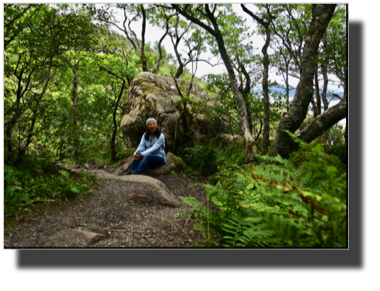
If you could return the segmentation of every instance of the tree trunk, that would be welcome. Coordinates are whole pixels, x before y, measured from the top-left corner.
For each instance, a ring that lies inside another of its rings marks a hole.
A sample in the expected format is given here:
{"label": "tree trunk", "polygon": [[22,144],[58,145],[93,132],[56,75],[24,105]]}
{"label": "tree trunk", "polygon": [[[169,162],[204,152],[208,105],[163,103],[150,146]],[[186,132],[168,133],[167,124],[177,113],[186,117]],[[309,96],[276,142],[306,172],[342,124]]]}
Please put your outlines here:
{"label": "tree trunk", "polygon": [[347,134],[348,130],[348,124],[346,120],[346,124],[344,134],[344,136],[346,147],[348,143],[348,132]]}
{"label": "tree trunk", "polygon": [[73,106],[72,127],[72,131],[74,139],[74,159],[77,160],[79,159],[79,141],[77,131],[77,113],[78,93],[78,76],[77,69],[73,66],[72,65],[73,74],[74,73],[73,81],[73,85],[72,100]]}
{"label": "tree trunk", "polygon": [[113,129],[112,136],[110,142],[111,154],[111,158],[114,162],[115,161],[117,160],[116,153],[117,155],[116,142],[116,138],[118,126],[117,127],[116,116],[119,103],[120,100],[126,85],[124,79],[121,87],[119,95],[115,103],[114,109],[113,112]]}
{"label": "tree trunk", "polygon": [[318,48],[322,37],[330,21],[335,9],[336,4],[313,4],[312,11],[312,19],[308,31],[301,63],[301,76],[299,84],[298,84],[292,105],[287,115],[283,117],[280,122],[272,149],[272,155],[276,155],[278,154],[284,158],[288,158],[291,151],[293,142],[290,136],[284,131],[287,130],[293,133],[298,129],[307,115],[308,107],[313,97],[313,80],[318,54]]}
{"label": "tree trunk", "polygon": [[210,34],[214,36],[218,44],[219,52],[227,70],[228,74],[233,95],[236,101],[237,101],[238,107],[240,126],[245,147],[244,153],[246,162],[250,161],[249,160],[249,153],[259,154],[259,152],[256,143],[253,138],[249,128],[247,117],[247,110],[245,102],[239,89],[237,83],[235,74],[229,57],[225,47],[223,37],[218,25],[216,18],[210,10],[208,4],[205,4],[205,9],[208,17],[211,22],[214,29],[209,26],[204,24],[197,18],[193,16],[188,14],[185,10],[181,9],[177,4],[172,4],[172,7],[176,9],[182,15],[194,23],[207,30]]}
{"label": "tree trunk", "polygon": [[36,104],[34,108],[29,108],[32,112],[33,113],[29,130],[28,131],[28,135],[26,140],[23,145],[23,147],[19,149],[18,157],[16,162],[16,166],[21,164],[23,160],[25,154],[29,146],[32,141],[32,137],[35,135],[34,128],[38,117],[38,113],[39,105],[43,97],[47,90],[48,86],[49,85],[51,76],[52,58],[50,58],[50,61],[49,74],[43,89],[36,101]]}
{"label": "tree trunk", "polygon": [[30,78],[31,74],[30,73],[28,80],[27,78],[26,88],[24,88],[25,86],[25,81],[23,85],[22,79],[23,76],[25,72],[24,66],[20,72],[18,76],[16,72],[16,70],[14,74],[18,80],[17,86],[16,99],[15,103],[12,106],[12,110],[7,111],[10,112],[14,111],[14,113],[11,119],[6,123],[4,127],[5,135],[5,141],[7,149],[10,155],[13,149],[12,146],[12,133],[13,129],[20,117],[20,111],[21,99],[23,96],[30,82]]}
{"label": "tree trunk", "polygon": [[[309,143],[321,135],[332,126],[341,120],[347,117],[347,110],[346,93],[340,102],[336,105],[330,108],[311,122],[298,136],[299,138],[308,143]],[[297,147],[293,146],[293,150]],[[293,145],[298,145],[296,143]]]}
{"label": "tree trunk", "polygon": [[[247,118],[249,130],[250,131],[252,136],[253,136],[253,121],[252,116],[250,112],[251,112],[249,102],[245,102],[247,109]],[[246,101],[246,97],[245,99],[243,94],[243,97]]]}
{"label": "tree trunk", "polygon": [[263,56],[263,68],[264,66],[263,75],[263,80],[262,84],[263,90],[264,115],[264,122],[262,154],[264,155],[268,153],[269,141],[270,126],[269,119],[270,115],[269,102],[268,75],[269,65],[269,58],[267,53],[267,49],[269,45],[270,41],[270,28],[269,26],[273,19],[275,18],[270,14],[268,6],[266,6],[269,17],[269,21],[265,21],[254,14],[249,10],[241,3],[242,10],[245,12],[258,22],[265,28],[266,36],[266,41],[262,49]]}
{"label": "tree trunk", "polygon": [[[223,37],[215,18],[210,18],[211,21],[214,27],[215,32],[214,37],[216,38],[220,54],[223,61],[227,70],[228,74],[233,95],[238,105],[238,111],[240,126],[245,147],[244,153],[246,162],[248,162],[250,153],[257,154],[259,153],[256,143],[253,138],[249,129],[248,121],[247,116],[247,110],[245,102],[239,90],[237,83],[235,74],[229,57],[225,47]],[[205,10],[209,12],[207,4]],[[207,14],[211,17],[210,13]]]}
{"label": "tree trunk", "polygon": [[176,72],[174,78],[179,79],[180,76],[183,72],[183,66],[182,61],[179,65],[179,67],[178,67]]}
{"label": "tree trunk", "polygon": [[158,48],[159,54],[155,67],[152,71],[153,74],[156,74],[157,70],[158,71],[160,64],[161,61],[163,56],[162,54],[162,50],[161,46],[164,39],[168,33],[169,29],[169,25],[167,23],[166,27],[166,31],[164,35],[161,38],[158,44]]}
{"label": "tree trunk", "polygon": [[322,93],[322,99],[324,106],[324,110],[325,112],[328,108],[328,102],[326,97],[327,95],[328,80],[327,71],[327,66],[326,64],[322,64],[322,72],[324,81],[324,85]]}
{"label": "tree trunk", "polygon": [[149,71],[148,68],[144,50],[145,48],[145,40],[146,22],[146,14],[143,5],[141,5],[141,9],[143,17],[142,28],[141,36],[142,40],[142,42],[140,50],[140,57],[142,64],[142,70],[143,72],[147,72]]}
{"label": "tree trunk", "polygon": [[[324,63],[321,65],[323,78],[324,81],[322,95],[322,100],[324,108],[324,112],[328,110],[329,104],[327,100],[327,96],[328,80],[327,69],[327,65],[328,64]],[[325,136],[325,140],[329,142],[329,135],[327,131],[326,130]]]}
{"label": "tree trunk", "polygon": [[314,117],[315,119],[318,115],[318,109],[314,99],[313,97],[311,100],[311,102],[313,109]]}
{"label": "tree trunk", "polygon": [[[33,116],[31,122],[30,128],[29,129],[29,133],[27,137],[27,139],[22,148],[19,148],[18,156],[16,161],[15,165],[18,166],[22,163],[24,156],[32,140],[32,138],[34,134],[34,128],[37,118],[37,111],[36,109],[31,111],[33,111]],[[37,104],[39,104],[39,100]],[[37,106],[38,108],[38,105]]]}
{"label": "tree trunk", "polygon": [[268,23],[265,27],[266,31],[266,42],[263,47],[262,49],[262,53],[264,54],[263,64],[264,68],[263,75],[263,80],[262,84],[263,90],[264,115],[263,141],[262,146],[262,155],[266,155],[268,153],[269,143],[270,125],[269,121],[270,113],[269,103],[270,105],[269,98],[268,78],[269,74],[268,75],[269,67],[269,59],[267,51],[270,41],[270,36],[269,25]]}
{"label": "tree trunk", "polygon": [[259,153],[258,149],[249,129],[248,121],[247,116],[247,110],[245,102],[241,94],[237,85],[236,77],[234,73],[232,65],[224,45],[224,43],[221,32],[217,28],[217,33],[216,38],[221,56],[227,70],[234,98],[236,99],[238,105],[240,126],[242,132],[243,138],[245,145],[245,153],[246,161],[248,161],[248,154],[251,153],[257,154]]}
{"label": "tree trunk", "polygon": [[287,113],[289,110],[289,90],[290,92],[289,87],[289,61],[287,61],[285,66],[287,67],[285,67],[286,73],[285,71],[286,76],[285,80],[286,86],[286,94],[287,100],[286,105]]}
{"label": "tree trunk", "polygon": [[8,153],[11,153],[13,149],[12,144],[12,133],[13,129],[17,122],[17,121],[20,117],[20,112],[19,105],[20,107],[19,101],[16,101],[16,107],[18,107],[16,112],[14,114],[9,122],[7,122],[7,126],[4,128],[5,132],[5,142]]}
{"label": "tree trunk", "polygon": [[318,74],[318,64],[316,65],[315,76],[315,85],[316,103],[317,111],[317,115],[320,115],[321,113],[321,101],[319,91]]}
{"label": "tree trunk", "polygon": [[[179,65],[176,72],[174,77],[175,79],[179,79],[180,76],[183,72],[184,65],[181,59],[181,57],[178,51],[178,47],[183,35],[183,34],[179,36],[178,34],[177,27],[175,31],[176,33],[176,39],[174,43],[173,36],[171,36],[170,35],[173,46],[176,57]],[[177,17],[177,26],[178,24],[179,19]]]}

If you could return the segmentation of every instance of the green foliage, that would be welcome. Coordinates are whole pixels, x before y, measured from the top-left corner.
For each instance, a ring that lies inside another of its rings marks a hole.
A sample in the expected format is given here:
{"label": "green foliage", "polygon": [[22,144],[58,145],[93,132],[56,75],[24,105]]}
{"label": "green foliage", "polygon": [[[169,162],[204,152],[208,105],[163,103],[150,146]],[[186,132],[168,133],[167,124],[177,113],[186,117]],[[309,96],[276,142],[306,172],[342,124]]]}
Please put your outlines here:
{"label": "green foliage", "polygon": [[96,183],[96,178],[86,174],[80,174],[70,173],[64,170],[59,170],[59,167],[51,166],[48,168],[44,168],[44,164],[40,159],[28,157],[24,161],[24,163],[17,168],[12,166],[6,165],[4,167],[4,216],[10,216],[32,210],[35,203],[53,203],[61,199],[72,199],[79,195],[86,195],[91,192]]}
{"label": "green foliage", "polygon": [[242,165],[244,162],[244,154],[242,149],[236,150],[240,146],[237,144],[230,144],[225,146],[222,143],[218,145],[216,139],[214,138],[211,144],[198,144],[192,148],[185,148],[187,164],[198,169],[200,175],[210,175],[216,173],[218,169],[223,167],[224,170],[227,170],[234,165]]}
{"label": "green foliage", "polygon": [[[346,173],[339,173],[337,168],[329,164],[323,156],[323,148],[319,146],[311,147],[299,140],[295,140],[301,144],[301,150],[293,155],[291,159],[285,160],[280,157],[259,156],[260,164],[251,166],[245,165],[241,167],[235,166],[235,171],[229,171],[218,175],[219,180],[216,185],[204,185],[209,198],[220,211],[209,213],[207,217],[198,205],[197,211],[200,223],[204,225],[208,220],[210,229],[215,232],[214,237],[217,241],[217,246],[226,247],[347,247],[346,234],[347,213],[346,204]],[[298,158],[306,151],[314,153],[307,161]]]}
{"label": "green foliage", "polygon": [[196,167],[197,167],[201,175],[209,174],[215,172],[217,167],[215,163],[216,155],[216,151],[214,147],[205,145],[198,144],[192,148],[186,148],[185,151],[187,152],[186,159],[191,166]]}
{"label": "green foliage", "polygon": [[200,222],[194,228],[202,233],[203,237],[202,245],[198,245],[201,247],[213,247],[217,246],[215,239],[211,233],[210,224],[215,224],[214,217],[210,211],[208,207],[205,207],[198,202],[194,197],[179,197],[182,201],[192,207],[192,211],[187,211],[187,209],[184,213],[180,213],[177,215],[185,216],[189,215]]}
{"label": "green foliage", "polygon": [[197,106],[198,105],[203,104],[202,102],[195,99],[193,99],[186,95],[182,96],[184,97],[178,99],[177,101],[173,102],[173,103],[176,107],[181,106],[186,103],[188,104]]}
{"label": "green foliage", "polygon": [[[113,17],[104,9],[99,9],[93,4],[5,4],[4,9],[4,121],[5,165],[4,174],[5,214],[10,215],[30,209],[34,203],[73,198],[80,193],[88,193],[91,181],[89,177],[78,177],[65,171],[58,171],[53,165],[58,162],[82,164],[90,158],[113,162],[131,155],[131,149],[126,149],[118,127],[121,122],[121,101],[130,83],[141,70],[143,58],[128,45],[125,37],[112,32],[106,24]],[[237,246],[250,245],[260,246],[278,245],[278,237],[270,236],[259,222],[253,224],[251,220],[260,218],[259,211],[238,206],[242,198],[235,188],[246,177],[243,150],[240,144],[224,146],[214,143],[202,144],[188,150],[187,159],[190,165],[199,169],[199,174],[212,175],[210,179],[216,190],[213,201],[223,211],[217,216],[197,205],[200,219],[208,222],[201,227],[211,245],[211,230],[224,244]],[[234,12],[232,5],[210,4],[210,9],[218,15],[217,20],[240,87],[245,88],[246,77],[241,70],[243,63],[252,78],[250,88],[259,83],[261,77],[257,65],[262,61],[254,53],[256,49],[249,39],[253,34],[243,19]],[[237,103],[232,94],[228,74],[211,74],[206,77],[208,83],[195,79],[217,102],[210,108],[187,96],[177,101],[176,106],[191,104],[193,109],[203,114],[207,120],[222,119],[231,125],[233,134],[241,134]],[[345,6],[339,5],[324,39],[325,46],[320,56],[321,62],[334,63],[329,68],[345,83]],[[170,21],[170,35],[176,34],[173,30],[176,26],[187,32],[182,39],[190,51],[180,55],[183,62],[191,62],[209,47],[216,57],[220,54],[216,39],[207,32],[179,16],[179,22],[173,17]],[[341,188],[340,182],[335,186],[323,180],[326,173],[334,177],[338,163],[325,165],[321,156],[314,151],[308,161],[312,164],[307,167],[302,161],[301,154],[282,164],[291,165],[300,173],[297,181],[305,188],[326,187]],[[296,17],[292,20],[284,14],[277,18],[279,31],[284,33],[292,26],[298,30],[290,30],[290,40],[296,43],[299,26],[302,36],[308,31],[304,19],[310,19],[310,5],[273,5],[274,10],[281,14],[285,8]],[[243,95],[249,114],[252,118],[253,133],[257,134],[263,110],[261,96],[251,90]],[[146,5],[147,21],[159,27],[164,27],[169,12],[153,5]],[[271,129],[276,130],[284,105],[283,96],[273,93],[274,101],[271,105]],[[118,8],[126,11],[126,17],[135,21],[142,19],[142,5],[116,4]],[[146,41],[145,54],[147,67],[152,70],[158,60],[158,42],[153,47]],[[189,13],[205,23],[209,23],[204,4],[188,5]],[[175,68],[166,63],[173,59],[162,46],[163,59],[157,73],[171,78],[169,72]],[[325,152],[338,156],[344,164],[345,150],[334,141],[334,147],[325,147]],[[185,81],[193,78],[186,66],[181,76]],[[297,72],[296,58],[290,65],[290,72]],[[75,86],[78,102],[75,109],[72,99]],[[265,17],[265,9],[258,5],[261,14]],[[77,122],[75,130],[72,122],[75,114]],[[131,38],[135,37],[126,22]],[[235,229],[235,233],[227,234],[229,229]],[[74,84],[74,76],[78,76],[78,82]],[[302,44],[298,40],[296,47]]]}
{"label": "green foliage", "polygon": [[136,150],[136,148],[128,148],[124,147],[121,151],[119,151],[117,155],[118,159],[124,159],[129,157],[133,155]]}
{"label": "green foliage", "polygon": [[343,165],[347,166],[347,146],[345,145],[333,145],[331,146],[324,146],[325,153],[331,155],[336,156]]}

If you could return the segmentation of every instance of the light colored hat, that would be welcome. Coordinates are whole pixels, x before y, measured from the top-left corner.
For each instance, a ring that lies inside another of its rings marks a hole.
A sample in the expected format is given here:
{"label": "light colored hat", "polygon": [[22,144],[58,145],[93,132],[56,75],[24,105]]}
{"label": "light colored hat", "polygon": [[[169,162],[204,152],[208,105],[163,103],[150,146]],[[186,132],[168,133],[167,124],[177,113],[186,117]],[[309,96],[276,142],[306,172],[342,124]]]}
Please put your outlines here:
{"label": "light colored hat", "polygon": [[146,126],[148,126],[149,122],[152,121],[153,121],[157,124],[158,124],[156,119],[152,118],[148,118],[146,122]]}

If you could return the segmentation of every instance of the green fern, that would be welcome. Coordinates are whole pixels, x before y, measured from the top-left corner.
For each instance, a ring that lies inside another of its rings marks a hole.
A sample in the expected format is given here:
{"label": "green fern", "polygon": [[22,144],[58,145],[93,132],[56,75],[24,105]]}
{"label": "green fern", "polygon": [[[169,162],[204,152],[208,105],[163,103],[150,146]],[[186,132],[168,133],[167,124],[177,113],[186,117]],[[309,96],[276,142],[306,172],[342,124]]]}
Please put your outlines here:
{"label": "green fern", "polygon": [[[214,175],[218,179],[216,185],[205,185],[206,191],[209,198],[220,211],[213,213],[208,211],[207,215],[199,216],[200,224],[205,224],[203,218],[207,220],[218,242],[216,246],[229,247],[347,247],[346,236],[346,174],[339,171],[335,166],[331,164],[320,146],[312,147],[293,136],[300,145],[300,151],[294,153],[288,161],[279,157],[259,156],[261,163],[250,167],[246,165],[236,166],[231,165]],[[200,208],[192,201],[187,201],[196,207]]]}

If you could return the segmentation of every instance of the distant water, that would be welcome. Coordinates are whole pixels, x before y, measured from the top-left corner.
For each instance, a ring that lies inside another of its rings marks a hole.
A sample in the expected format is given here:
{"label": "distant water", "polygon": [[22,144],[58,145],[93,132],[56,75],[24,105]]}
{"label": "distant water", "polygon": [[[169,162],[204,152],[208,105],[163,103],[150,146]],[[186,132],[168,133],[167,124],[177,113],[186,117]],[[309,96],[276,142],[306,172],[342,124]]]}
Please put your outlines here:
{"label": "distant water", "polygon": [[[338,88],[339,89],[334,89],[328,90],[327,95],[326,97],[329,102],[329,108],[339,103],[341,99],[335,98],[333,97],[332,93],[336,94],[337,95],[342,98],[343,94],[343,90]],[[270,103],[274,102],[274,98],[272,96],[271,98],[271,93],[276,92],[286,94],[286,89],[275,87],[271,87],[269,88],[270,92]],[[297,89],[294,89],[289,91],[289,102],[291,103],[293,100],[296,90]],[[258,86],[254,87],[253,92],[261,93],[262,92],[262,88],[261,86]],[[340,125],[341,123],[344,127],[346,123],[346,119],[339,121]],[[313,114],[313,112],[309,110],[309,114]],[[322,93],[322,91],[320,91],[320,96]],[[322,109],[323,107],[323,102],[322,104]],[[315,93],[314,96],[315,98]]]}

